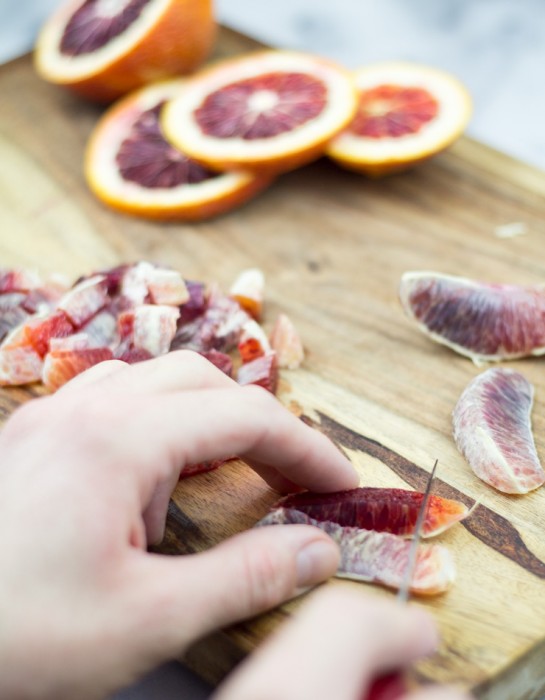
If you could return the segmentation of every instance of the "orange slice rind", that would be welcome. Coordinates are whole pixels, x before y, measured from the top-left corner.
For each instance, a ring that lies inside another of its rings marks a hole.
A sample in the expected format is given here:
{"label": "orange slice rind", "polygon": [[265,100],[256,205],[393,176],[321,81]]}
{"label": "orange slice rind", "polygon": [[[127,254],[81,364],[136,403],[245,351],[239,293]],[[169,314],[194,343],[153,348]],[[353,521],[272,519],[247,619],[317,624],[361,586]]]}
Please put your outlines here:
{"label": "orange slice rind", "polygon": [[[160,163],[154,163],[155,154],[159,149],[159,157],[164,157],[166,166],[185,168],[193,167],[186,156],[166,143],[162,136],[154,112],[162,104],[185,90],[185,79],[160,82],[143,88],[128,95],[107,110],[93,131],[86,150],[84,171],[89,187],[98,198],[111,207],[122,212],[153,219],[188,220],[201,220],[224,213],[245,202],[265,188],[272,180],[268,177],[243,170],[221,173],[210,173],[200,181],[190,183],[183,181],[176,185],[170,181],[169,186],[158,186],[159,181],[153,181],[154,177],[163,178],[165,169]],[[137,123],[147,112],[154,123],[138,137],[142,139],[139,149],[136,143],[136,167],[143,168],[148,182],[140,182],[129,172],[124,175],[119,159],[122,146],[128,142]],[[144,147],[147,141],[153,149],[147,162]]]}
{"label": "orange slice rind", "polygon": [[353,75],[360,97],[358,112],[350,126],[332,140],[327,149],[327,155],[343,167],[372,176],[380,176],[409,168],[447,148],[462,134],[471,116],[472,102],[469,93],[461,82],[449,74],[432,67],[400,62],[390,62],[367,66],[355,71]]}
{"label": "orange slice rind", "polygon": [[296,168],[321,156],[327,142],[350,122],[356,111],[357,95],[349,72],[330,61],[310,54],[278,50],[268,50],[222,61],[190,78],[184,93],[167,105],[162,116],[162,125],[167,138],[190,156],[212,168],[223,170],[235,167],[247,167],[255,170],[279,173]]}
{"label": "orange slice rind", "polygon": [[[101,46],[82,52],[74,41],[74,48],[67,52],[63,40],[77,12],[81,12],[85,0],[73,0],[64,4],[48,19],[39,33],[34,57],[37,71],[46,80],[72,89],[85,97],[99,101],[111,101],[131,90],[153,81],[191,72],[203,62],[211,50],[216,36],[216,24],[211,0],[156,0],[140,1],[136,17],[124,29]],[[96,12],[87,20],[104,17],[131,10],[131,0],[93,0],[84,10]],[[89,40],[89,31],[83,23],[80,29],[82,43]]]}

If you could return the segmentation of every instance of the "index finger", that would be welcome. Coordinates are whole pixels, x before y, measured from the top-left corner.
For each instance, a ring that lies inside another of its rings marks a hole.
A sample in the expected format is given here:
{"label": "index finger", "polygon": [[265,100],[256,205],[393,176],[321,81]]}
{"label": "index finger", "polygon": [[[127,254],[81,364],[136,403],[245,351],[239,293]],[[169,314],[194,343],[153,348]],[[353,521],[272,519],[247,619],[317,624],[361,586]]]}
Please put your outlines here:
{"label": "index finger", "polygon": [[[278,475],[302,487],[318,491],[336,491],[355,487],[358,482],[357,473],[348,460],[329,439],[294,416],[270,393],[258,387],[228,387],[140,395],[119,396],[114,415],[108,420],[115,423],[115,431],[111,425],[111,433],[116,435],[117,456],[122,449],[124,461],[138,469],[143,484],[148,482],[150,488],[167,479],[183,465],[224,458],[235,454],[248,461],[274,488],[278,487]],[[108,447],[108,455],[113,458],[112,450]]]}

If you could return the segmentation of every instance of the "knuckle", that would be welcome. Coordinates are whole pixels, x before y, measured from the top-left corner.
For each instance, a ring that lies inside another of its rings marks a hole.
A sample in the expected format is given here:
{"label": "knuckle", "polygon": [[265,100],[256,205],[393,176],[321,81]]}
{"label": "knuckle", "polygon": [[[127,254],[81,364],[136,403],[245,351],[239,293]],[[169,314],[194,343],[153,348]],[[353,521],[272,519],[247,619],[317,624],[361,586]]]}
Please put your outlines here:
{"label": "knuckle", "polygon": [[286,599],[293,591],[295,584],[295,577],[291,567],[284,554],[276,547],[271,546],[255,551],[245,550],[242,560],[244,571],[241,579],[246,582],[247,597],[249,613],[254,615],[256,611],[269,609]]}

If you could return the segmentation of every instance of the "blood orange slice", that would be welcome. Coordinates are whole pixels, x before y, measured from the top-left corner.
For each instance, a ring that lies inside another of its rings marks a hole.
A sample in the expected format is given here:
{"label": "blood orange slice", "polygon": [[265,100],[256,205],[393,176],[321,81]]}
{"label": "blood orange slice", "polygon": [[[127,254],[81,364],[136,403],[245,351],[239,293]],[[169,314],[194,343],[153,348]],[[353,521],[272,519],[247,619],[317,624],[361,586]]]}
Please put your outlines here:
{"label": "blood orange slice", "polygon": [[101,101],[111,101],[131,90],[153,81],[191,72],[201,64],[210,52],[216,35],[216,26],[211,0],[72,0],[63,5],[45,24],[38,38],[35,54],[35,63],[38,73],[48,81],[66,86],[89,98]]}
{"label": "blood orange slice", "polygon": [[182,93],[185,88],[183,79],[158,83],[141,89],[124,98],[109,109],[98,123],[87,146],[85,165],[86,179],[92,191],[109,206],[126,213],[156,219],[200,220],[224,213],[248,200],[266,187],[272,179],[242,170],[219,174],[201,166],[165,140],[159,124],[159,114],[166,101]]}
{"label": "blood orange slice", "polygon": [[531,413],[534,389],[523,375],[514,370],[502,368],[491,368],[473,379],[462,394],[453,413],[454,437],[458,447],[477,476],[488,484],[505,493],[526,493],[541,486],[545,481],[545,475],[538,458],[531,429]]}
{"label": "blood orange slice", "polygon": [[437,69],[409,63],[382,63],[361,68],[353,74],[359,91],[359,105],[357,115],[348,128],[335,138],[327,147],[327,154],[341,166],[373,176],[380,176],[396,171],[401,171],[430,157],[447,147],[459,137],[468,123],[471,112],[471,99],[465,87],[454,77]]}
{"label": "blood orange slice", "polygon": [[215,169],[221,170],[245,166],[261,171],[280,172],[293,169],[322,155],[326,143],[352,120],[356,107],[356,93],[353,82],[347,71],[331,62],[309,54],[272,50],[253,53],[221,62],[189,79],[187,89],[164,108],[162,122],[167,138],[189,155]]}
{"label": "blood orange slice", "polygon": [[408,272],[403,275],[399,291],[401,303],[407,315],[418,323],[420,329],[434,340],[445,345],[477,362],[511,359],[532,355],[541,355],[545,353],[545,285],[527,286],[484,283],[465,278],[430,272]]}

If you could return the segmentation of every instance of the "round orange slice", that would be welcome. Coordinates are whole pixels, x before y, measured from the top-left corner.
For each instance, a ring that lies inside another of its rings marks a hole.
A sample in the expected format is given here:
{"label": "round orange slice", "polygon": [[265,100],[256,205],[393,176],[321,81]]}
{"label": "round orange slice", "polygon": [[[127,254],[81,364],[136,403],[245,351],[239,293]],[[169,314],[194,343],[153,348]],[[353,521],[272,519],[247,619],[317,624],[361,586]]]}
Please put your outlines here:
{"label": "round orange slice", "polygon": [[209,54],[216,36],[216,23],[211,0],[71,0],[59,8],[44,25],[38,37],[35,53],[35,65],[39,74],[48,81],[66,86],[87,97],[99,101],[108,102],[134,89],[150,82],[191,72],[199,66]]}
{"label": "round orange slice", "polygon": [[243,170],[221,173],[210,170],[195,162],[164,139],[159,122],[159,115],[166,101],[182,93],[186,87],[184,79],[160,82],[140,89],[123,98],[107,110],[96,126],[87,145],[84,170],[89,187],[103,202],[122,212],[153,219],[200,220],[224,213],[243,203],[264,189],[271,181],[270,177]]}
{"label": "round orange slice", "polygon": [[198,161],[218,170],[244,166],[261,171],[283,172],[296,168],[321,156],[327,142],[352,120],[357,106],[357,94],[349,72],[329,61],[306,53],[276,50],[246,54],[241,57],[220,62],[190,78],[186,91],[166,106],[162,118],[162,124],[168,139]]}
{"label": "round orange slice", "polygon": [[326,154],[341,166],[372,176],[379,176],[406,169],[434,155],[452,144],[463,133],[471,114],[471,99],[465,87],[454,77],[437,69],[409,63],[384,63],[361,68],[353,74],[359,93],[359,104],[357,114],[349,127],[330,142]]}

